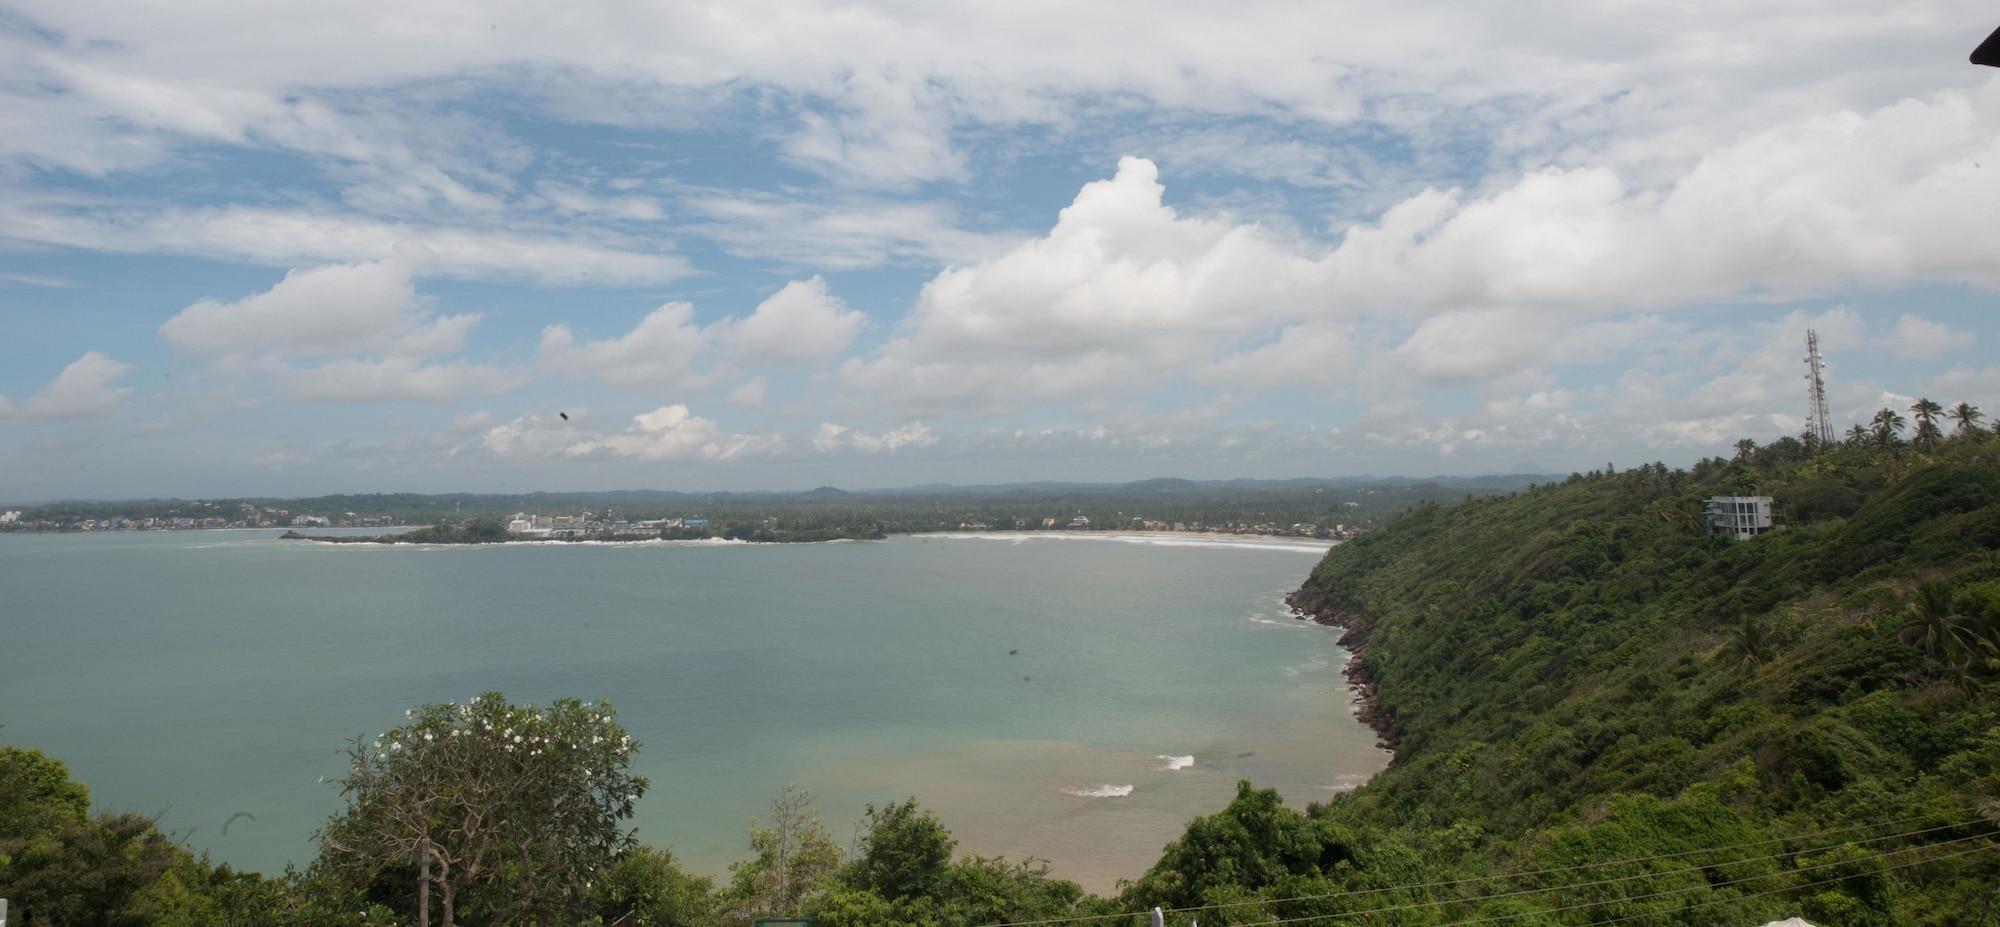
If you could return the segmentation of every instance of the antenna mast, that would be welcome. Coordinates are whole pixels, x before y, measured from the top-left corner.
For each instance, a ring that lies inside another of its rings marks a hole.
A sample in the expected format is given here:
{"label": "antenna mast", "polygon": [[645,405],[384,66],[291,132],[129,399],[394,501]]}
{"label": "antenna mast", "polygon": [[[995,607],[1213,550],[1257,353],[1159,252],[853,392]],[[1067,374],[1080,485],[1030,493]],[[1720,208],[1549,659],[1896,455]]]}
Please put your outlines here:
{"label": "antenna mast", "polygon": [[1824,371],[1824,362],[1819,350],[1816,331],[1809,329],[1806,334],[1807,354],[1805,361],[1809,370],[1807,377],[1809,384],[1809,409],[1807,432],[1815,441],[1819,450],[1824,450],[1835,445],[1836,439],[1825,396]]}

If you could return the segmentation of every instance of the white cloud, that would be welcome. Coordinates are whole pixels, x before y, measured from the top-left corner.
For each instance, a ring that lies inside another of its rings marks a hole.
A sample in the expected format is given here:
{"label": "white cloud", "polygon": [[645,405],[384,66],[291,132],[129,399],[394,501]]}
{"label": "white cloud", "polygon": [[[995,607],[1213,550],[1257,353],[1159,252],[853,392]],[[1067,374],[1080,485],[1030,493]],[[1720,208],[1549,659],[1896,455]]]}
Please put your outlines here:
{"label": "white cloud", "polygon": [[429,322],[419,316],[420,304],[411,279],[427,256],[413,247],[378,262],[329,265],[291,271],[269,290],[231,302],[205,298],[189,306],[160,326],[161,336],[178,347],[203,353],[228,354],[274,351],[298,355],[320,355],[384,349],[399,341],[406,347],[454,348],[478,316],[461,316]]}
{"label": "white cloud", "polygon": [[700,383],[704,378],[695,372],[696,363],[711,341],[708,332],[693,323],[694,307],[686,302],[668,302],[648,314],[626,335],[580,343],[566,325],[554,325],[543,330],[538,351],[541,364],[546,369],[573,377],[594,377],[621,387],[682,387]]}
{"label": "white cloud", "polygon": [[[541,368],[574,378],[594,378],[625,388],[708,386],[720,375],[710,363],[720,354],[739,364],[758,366],[813,366],[840,355],[865,324],[865,317],[832,294],[822,278],[790,282],[745,316],[725,318],[704,327],[695,323],[695,308],[687,302],[667,302],[641,319],[630,332],[617,336],[581,342],[567,325],[551,325],[542,332],[538,352]],[[752,400],[761,405],[764,387],[745,385],[748,391],[730,401]]]}
{"label": "white cloud", "polygon": [[388,260],[404,245],[419,245],[431,253],[425,273],[461,279],[519,280],[568,285],[624,285],[658,283],[688,274],[686,259],[619,236],[575,230],[560,235],[543,229],[445,225],[382,219],[334,211],[233,206],[210,208],[155,208],[86,206],[45,195],[18,191],[0,211],[0,236],[26,242],[120,252],[195,255],[281,266],[326,262],[367,262]]}
{"label": "white cloud", "polygon": [[117,361],[97,351],[89,351],[65,367],[54,380],[16,405],[5,397],[0,397],[0,419],[61,420],[95,417],[112,413],[132,390],[117,383],[134,369],[131,365]]}
{"label": "white cloud", "polygon": [[693,415],[685,404],[672,404],[635,416],[631,425],[619,433],[577,442],[564,449],[565,456],[579,457],[601,454],[647,461],[723,461],[745,456],[768,454],[783,448],[783,441],[775,436],[725,433],[715,421]]}
{"label": "white cloud", "polygon": [[2000,158],[2000,138],[1982,128],[2000,117],[2000,80],[1972,92],[1944,91],[1864,113],[1817,115],[1769,127],[1711,151],[1669,184],[1637,188],[1610,167],[1533,171],[1505,189],[1472,199],[1455,192],[1429,192],[1405,201],[1374,224],[1354,228],[1331,257],[1330,286],[1344,304],[1426,312],[1471,306],[1541,306],[1584,314],[1754,295],[1799,297],[1855,281],[1885,285],[1916,279],[1949,279],[2000,287],[2000,272],[1987,257],[2000,247],[2000,231],[1976,218],[2000,207],[2000,175],[1975,166]]}
{"label": "white cloud", "polygon": [[[1384,0],[1343,0],[1304,16],[1290,3],[1175,8],[1111,1],[1055,18],[1036,6],[873,8],[828,2],[689,3],[591,13],[553,22],[533,9],[445,1],[416,10],[380,3],[321,10],[302,3],[250,11],[228,5],[147,13],[96,3],[25,0],[18,15],[47,31],[13,30],[3,57],[14,63],[7,112],[23,131],[2,133],[17,157],[96,171],[153,162],[187,139],[339,151],[311,116],[290,112],[373,89],[444,85],[466,75],[512,75],[510,90],[530,100],[635,99],[651,104],[596,107],[648,126],[682,126],[711,94],[750,93],[778,121],[783,151],[798,164],[858,182],[891,184],[964,178],[973,147],[961,136],[980,127],[1037,124],[1061,131],[1110,111],[1261,115],[1339,126],[1361,122],[1386,128],[1421,148],[1447,148],[1472,130],[1493,136],[1500,161],[1574,157],[1579,148],[1642,164],[1686,158],[1716,135],[1774,123],[1776,113],[1873,106],[1938,84],[1938,62],[1960,61],[1982,11],[1950,0],[1884,6],[1847,0],[1814,5],[1810,30],[1790,6],[1749,9],[1715,0],[1650,11],[1645,18],[1555,4],[1409,6]],[[424,146],[377,156],[423,166]]]}
{"label": "white cloud", "polygon": [[558,456],[565,449],[581,440],[581,424],[584,417],[581,410],[571,413],[567,420],[555,415],[525,414],[515,419],[487,429],[480,439],[481,446],[498,457],[509,459],[525,459]]}
{"label": "white cloud", "polygon": [[939,439],[934,431],[918,421],[892,430],[876,433],[868,433],[832,423],[821,423],[811,441],[813,449],[824,452],[851,448],[866,453],[891,452],[907,447],[927,447],[937,443]]}
{"label": "white cloud", "polygon": [[742,363],[805,366],[820,364],[842,353],[862,328],[866,316],[849,308],[829,291],[823,279],[816,276],[806,281],[793,281],[759,304],[750,316],[729,323],[722,335]]}
{"label": "white cloud", "polygon": [[[261,383],[281,383],[294,398],[315,401],[362,402],[401,400],[447,403],[471,394],[496,395],[525,383],[523,372],[491,365],[431,360],[460,352],[480,317],[476,312],[442,316],[429,313],[429,301],[419,296],[412,281],[432,255],[418,246],[404,246],[387,260],[293,270],[270,289],[232,302],[206,298],[189,306],[160,326],[161,336],[179,348],[215,356],[210,369]],[[303,367],[292,361],[307,358],[320,361]]]}
{"label": "white cloud", "polygon": [[1891,334],[1891,350],[1896,357],[1904,359],[1929,359],[1971,346],[1976,340],[1976,336],[1970,332],[1954,329],[1944,324],[1912,314],[1904,314],[1899,317]]}
{"label": "white cloud", "polygon": [[1310,310],[1314,264],[1257,226],[1183,216],[1164,204],[1155,166],[1144,159],[1126,158],[1113,178],[1086,184],[1049,233],[988,261],[944,271],[925,285],[905,330],[869,359],[849,361],[842,371],[846,381],[920,408],[1017,402],[1043,398],[1072,398],[1146,386],[1210,356],[1214,348]]}

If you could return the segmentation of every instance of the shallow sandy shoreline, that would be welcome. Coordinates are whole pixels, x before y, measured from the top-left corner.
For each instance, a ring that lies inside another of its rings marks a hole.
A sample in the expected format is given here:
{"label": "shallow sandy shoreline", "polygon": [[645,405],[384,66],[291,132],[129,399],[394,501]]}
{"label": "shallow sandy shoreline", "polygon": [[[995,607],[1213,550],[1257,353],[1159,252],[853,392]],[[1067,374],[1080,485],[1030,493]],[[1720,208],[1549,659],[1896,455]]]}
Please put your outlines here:
{"label": "shallow sandy shoreline", "polygon": [[1343,542],[1335,539],[1322,539],[1283,535],[1238,534],[1184,531],[1073,530],[1036,529],[1032,530],[984,530],[933,531],[889,536],[894,537],[993,538],[1002,539],[1031,538],[1070,539],[1183,539],[1231,542],[1279,543],[1324,550]]}

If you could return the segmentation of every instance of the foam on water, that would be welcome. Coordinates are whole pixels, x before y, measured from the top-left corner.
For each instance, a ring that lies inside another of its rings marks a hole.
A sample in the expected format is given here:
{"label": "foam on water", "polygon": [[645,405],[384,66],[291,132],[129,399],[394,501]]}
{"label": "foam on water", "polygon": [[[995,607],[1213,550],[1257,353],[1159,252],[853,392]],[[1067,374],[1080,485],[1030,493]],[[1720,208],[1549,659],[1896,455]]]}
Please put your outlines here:
{"label": "foam on water", "polygon": [[1156,758],[1167,761],[1166,765],[1162,767],[1162,771],[1175,771],[1193,766],[1196,758],[1192,755],[1156,755]]}
{"label": "foam on water", "polygon": [[1101,786],[1062,790],[1065,794],[1085,798],[1109,798],[1126,797],[1132,794],[1135,787],[1129,784],[1125,785],[1116,785],[1106,784]]}

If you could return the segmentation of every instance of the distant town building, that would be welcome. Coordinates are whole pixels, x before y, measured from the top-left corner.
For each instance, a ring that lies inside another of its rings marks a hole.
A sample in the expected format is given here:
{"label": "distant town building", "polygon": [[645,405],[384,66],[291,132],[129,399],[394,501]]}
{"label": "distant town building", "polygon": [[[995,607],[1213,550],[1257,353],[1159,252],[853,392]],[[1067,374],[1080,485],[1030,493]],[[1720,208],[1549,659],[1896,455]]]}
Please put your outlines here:
{"label": "distant town building", "polygon": [[297,527],[328,527],[331,523],[328,517],[312,515],[300,515],[290,518],[290,525]]}
{"label": "distant town building", "polygon": [[1081,515],[1077,515],[1068,522],[1068,527],[1072,529],[1088,529],[1090,526],[1090,520],[1087,516]]}
{"label": "distant town building", "polygon": [[1739,541],[1746,540],[1767,532],[1773,528],[1773,498],[1768,496],[1716,496],[1707,500],[1704,509],[1704,520],[1708,536],[1725,535]]}

